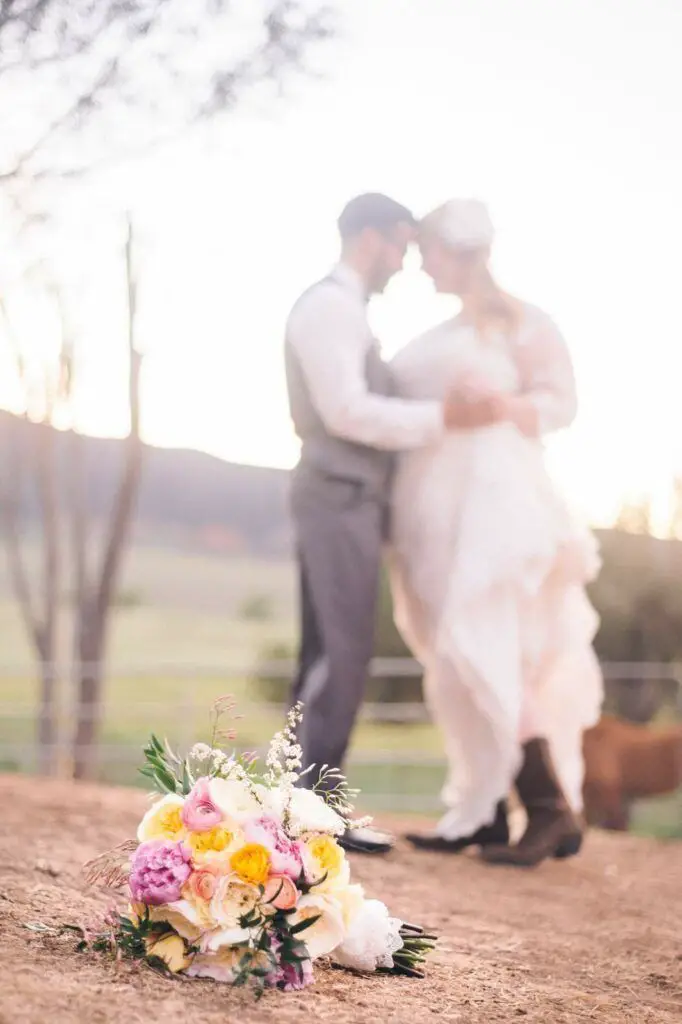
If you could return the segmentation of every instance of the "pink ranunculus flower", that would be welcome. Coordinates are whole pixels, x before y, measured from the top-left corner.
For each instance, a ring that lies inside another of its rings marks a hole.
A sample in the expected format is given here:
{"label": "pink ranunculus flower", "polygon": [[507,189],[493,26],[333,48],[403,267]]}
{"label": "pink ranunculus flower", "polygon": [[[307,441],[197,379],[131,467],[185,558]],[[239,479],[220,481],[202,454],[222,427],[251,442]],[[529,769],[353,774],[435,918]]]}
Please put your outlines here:
{"label": "pink ranunculus flower", "polygon": [[302,848],[300,843],[292,841],[285,833],[280,823],[275,818],[264,816],[245,824],[244,831],[248,842],[258,843],[266,848],[270,854],[272,874],[287,876],[295,881],[301,876],[303,865]]}
{"label": "pink ranunculus flower", "polygon": [[198,832],[209,831],[221,824],[224,819],[224,815],[214,802],[210,795],[208,778],[200,778],[195,784],[185,802],[181,812],[181,817],[184,824],[189,831]]}
{"label": "pink ranunculus flower", "polygon": [[265,885],[263,899],[265,903],[269,904],[276,910],[288,911],[293,909],[297,904],[299,896],[299,891],[290,877],[286,875],[278,875],[272,874]]}
{"label": "pink ranunculus flower", "polygon": [[191,874],[191,850],[181,843],[168,840],[151,840],[140,844],[135,852],[132,862],[129,883],[132,897],[135,902],[156,906],[176,902],[181,898],[181,890]]}

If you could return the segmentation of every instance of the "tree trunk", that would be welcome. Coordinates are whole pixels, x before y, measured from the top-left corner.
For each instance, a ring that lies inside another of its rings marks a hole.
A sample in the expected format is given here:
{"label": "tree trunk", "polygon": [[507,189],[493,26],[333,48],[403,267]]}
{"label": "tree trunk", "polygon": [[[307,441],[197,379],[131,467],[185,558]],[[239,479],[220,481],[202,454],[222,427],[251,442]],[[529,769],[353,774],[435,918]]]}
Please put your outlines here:
{"label": "tree trunk", "polygon": [[48,776],[56,774],[57,770],[57,745],[58,741],[57,726],[57,703],[56,699],[57,675],[52,654],[45,658],[41,657],[40,670],[40,698],[37,735],[38,745],[38,768],[41,775]]}
{"label": "tree trunk", "polygon": [[[4,536],[10,576],[15,596],[38,661],[40,691],[36,733],[38,766],[42,775],[55,774],[57,730],[56,714],[57,708],[56,694],[57,620],[59,593],[58,521],[56,505],[56,472],[53,441],[44,424],[36,425],[32,440],[36,447],[29,457],[20,442],[17,427],[28,424],[26,417],[13,422],[8,442],[3,451],[6,474],[0,489],[0,523]],[[42,529],[43,579],[37,595],[31,590],[22,539],[21,526],[23,513],[24,476],[27,462],[34,464],[37,470]]]}
{"label": "tree trunk", "polygon": [[102,710],[103,660],[103,624],[97,621],[96,607],[92,601],[78,611],[77,632],[77,649],[78,659],[74,669],[73,687],[77,694],[76,726],[73,744],[73,778],[78,779],[90,779],[94,776]]}
{"label": "tree trunk", "polygon": [[[103,556],[93,585],[86,582],[83,573],[86,560],[82,545],[77,543],[77,570],[82,588],[78,601],[76,630],[78,655],[77,714],[73,762],[75,779],[91,778],[94,771],[102,708],[103,661],[111,608],[129,535],[140,480],[143,452],[140,430],[140,381],[142,356],[135,346],[135,328],[137,308],[137,298],[132,256],[132,227],[129,221],[125,257],[125,266],[128,308],[127,342],[129,361],[128,390],[129,394],[130,428],[126,443],[125,460],[106,536]],[[75,537],[79,534],[76,502],[74,509]]]}

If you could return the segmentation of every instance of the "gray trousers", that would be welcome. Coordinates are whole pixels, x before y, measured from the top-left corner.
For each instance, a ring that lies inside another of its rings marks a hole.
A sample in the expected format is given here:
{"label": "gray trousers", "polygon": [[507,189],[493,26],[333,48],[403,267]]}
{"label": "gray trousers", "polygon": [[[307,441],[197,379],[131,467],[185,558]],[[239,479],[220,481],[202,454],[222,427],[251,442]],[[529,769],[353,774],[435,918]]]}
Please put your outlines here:
{"label": "gray trousers", "polygon": [[369,663],[373,655],[376,611],[385,514],[385,500],[364,483],[299,469],[294,478],[292,501],[300,575],[301,634],[298,672],[292,689],[292,704],[300,700],[304,706],[299,738],[303,751],[303,765],[315,764],[316,768],[302,780],[308,787],[316,783],[322,764],[341,769],[364,692]]}

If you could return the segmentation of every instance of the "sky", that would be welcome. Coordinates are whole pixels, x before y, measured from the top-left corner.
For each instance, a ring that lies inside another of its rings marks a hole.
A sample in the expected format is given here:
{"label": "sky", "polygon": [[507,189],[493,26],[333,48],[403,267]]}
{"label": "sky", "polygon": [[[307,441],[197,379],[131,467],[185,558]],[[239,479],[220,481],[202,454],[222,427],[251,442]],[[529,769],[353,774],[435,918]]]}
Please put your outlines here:
{"label": "sky", "polygon": [[[336,257],[335,219],[343,203],[356,192],[386,191],[422,213],[451,196],[477,196],[488,202],[498,230],[493,267],[503,287],[551,312],[567,339],[576,365],[581,410],[575,425],[548,445],[552,470],[573,504],[596,524],[611,521],[622,501],[650,492],[664,513],[670,479],[682,466],[682,307],[680,300],[682,217],[682,4],[673,0],[346,0],[338,3],[343,34],[323,48],[323,76],[296,82],[281,101],[244,106],[239,113],[144,161],[114,173],[66,200],[71,224],[68,259],[77,297],[73,314],[90,339],[77,416],[78,427],[96,433],[119,433],[126,423],[120,386],[121,276],[112,254],[120,237],[112,226],[92,235],[93,211],[130,205],[136,226],[140,304],[140,342],[145,350],[144,431],[153,444],[195,447],[228,459],[267,465],[292,466],[298,451],[287,415],[282,358],[283,329],[288,310],[301,289],[324,274]],[[388,356],[416,334],[449,315],[456,307],[435,293],[412,259],[369,311]]]}

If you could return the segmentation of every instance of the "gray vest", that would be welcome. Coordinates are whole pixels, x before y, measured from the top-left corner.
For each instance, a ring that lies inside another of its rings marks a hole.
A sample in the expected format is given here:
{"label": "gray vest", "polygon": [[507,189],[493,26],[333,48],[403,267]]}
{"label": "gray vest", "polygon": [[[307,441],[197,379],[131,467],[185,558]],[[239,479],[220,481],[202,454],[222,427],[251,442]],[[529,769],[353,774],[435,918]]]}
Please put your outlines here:
{"label": "gray vest", "polygon": [[[296,433],[302,442],[300,468],[305,471],[311,470],[323,476],[352,480],[365,484],[378,495],[384,495],[391,478],[395,457],[388,452],[335,437],[328,432],[311,399],[309,389],[297,354],[287,338],[285,342],[285,366],[290,413]],[[368,348],[365,366],[365,372],[368,390],[374,394],[390,396],[393,392],[390,370],[381,357],[378,343],[374,342]],[[312,287],[344,287],[331,276]]]}

